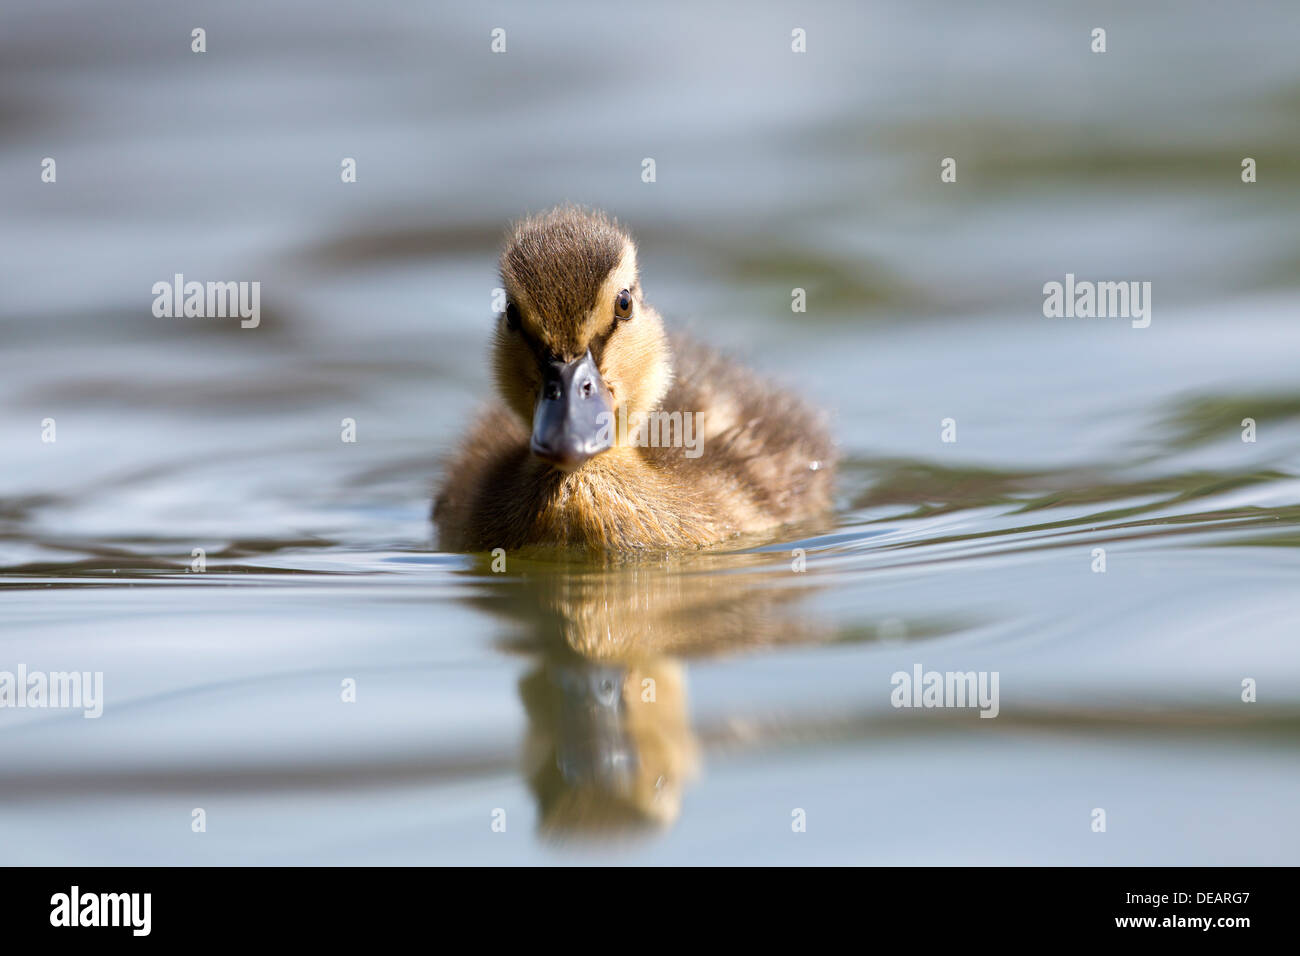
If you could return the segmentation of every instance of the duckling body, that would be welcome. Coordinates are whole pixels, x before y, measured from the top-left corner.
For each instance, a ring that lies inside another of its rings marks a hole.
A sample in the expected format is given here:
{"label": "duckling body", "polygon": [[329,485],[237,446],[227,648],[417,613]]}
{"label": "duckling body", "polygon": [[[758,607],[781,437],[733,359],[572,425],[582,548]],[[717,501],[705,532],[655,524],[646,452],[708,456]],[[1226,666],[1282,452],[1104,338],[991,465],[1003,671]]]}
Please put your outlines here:
{"label": "duckling body", "polygon": [[815,517],[831,507],[834,447],[819,417],[798,399],[683,335],[668,337],[657,314],[641,299],[633,243],[617,225],[600,214],[565,206],[516,225],[502,256],[502,275],[509,301],[493,348],[500,400],[481,413],[448,468],[433,511],[442,549],[468,551],[553,546],[603,552],[697,549],[736,535]]}

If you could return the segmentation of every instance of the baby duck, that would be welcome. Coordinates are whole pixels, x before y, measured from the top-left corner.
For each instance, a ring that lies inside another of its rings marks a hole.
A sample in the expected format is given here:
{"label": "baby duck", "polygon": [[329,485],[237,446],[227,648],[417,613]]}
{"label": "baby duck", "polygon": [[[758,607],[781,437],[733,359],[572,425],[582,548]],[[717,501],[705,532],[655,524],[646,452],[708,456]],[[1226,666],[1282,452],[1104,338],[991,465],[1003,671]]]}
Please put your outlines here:
{"label": "baby duck", "polygon": [[819,516],[830,508],[835,454],[823,422],[797,398],[683,336],[670,336],[641,293],[634,242],[617,223],[599,212],[566,205],[512,225],[499,263],[507,304],[495,331],[491,359],[499,401],[483,412],[447,469],[432,512],[442,549],[466,551],[552,546],[604,553],[698,549],[733,536]]}

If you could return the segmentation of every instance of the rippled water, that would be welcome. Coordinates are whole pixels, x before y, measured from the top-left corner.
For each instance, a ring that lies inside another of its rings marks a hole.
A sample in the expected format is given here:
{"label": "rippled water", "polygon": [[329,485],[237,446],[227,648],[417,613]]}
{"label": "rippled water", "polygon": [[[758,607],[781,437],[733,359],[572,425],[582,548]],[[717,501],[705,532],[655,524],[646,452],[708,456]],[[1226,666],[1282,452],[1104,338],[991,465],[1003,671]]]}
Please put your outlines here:
{"label": "rippled water", "polygon": [[[558,13],[504,5],[490,14],[389,2],[348,9],[238,2],[196,12],[156,1],[121,11],[68,0],[0,12],[0,342],[0,669],[103,671],[105,714],[0,708],[0,845],[10,863],[789,862],[1296,863],[1300,790],[1300,338],[1296,294],[1300,73],[1294,54],[1296,16],[1275,5],[1118,4],[1071,14],[1021,2],[976,12],[958,4],[818,5],[795,16],[784,7],[696,5],[665,15],[570,2]],[[831,409],[844,459],[835,520],[699,554],[610,567],[513,559],[497,574],[485,558],[436,552],[426,516],[440,465],[488,388],[483,367],[497,236],[508,218],[567,198],[610,208],[638,234],[646,295],[670,318]],[[174,275],[262,282],[263,324],[153,318],[150,286]],[[1153,282],[1152,322],[1043,318],[1041,287],[1064,276]],[[1000,715],[891,707],[891,674],[914,667],[1000,673]],[[1110,53],[1086,52],[1094,25],[1107,26]],[[487,52],[491,27],[508,29],[507,55]],[[339,183],[340,157],[357,157],[358,183]],[[808,54],[789,53],[791,27],[808,29]],[[955,156],[959,182],[939,184],[938,162]],[[1258,159],[1259,183],[1240,183],[1241,157]],[[208,53],[188,51],[194,25],[207,27]],[[808,289],[808,313],[790,313],[791,288]],[[38,181],[43,156],[57,158],[57,184]],[[640,182],[642,157],[657,158],[658,182]],[[359,442],[339,441],[341,419],[356,419]],[[1106,809],[1107,833],[1091,832],[1092,809]],[[207,833],[191,832],[193,808],[207,811]]]}

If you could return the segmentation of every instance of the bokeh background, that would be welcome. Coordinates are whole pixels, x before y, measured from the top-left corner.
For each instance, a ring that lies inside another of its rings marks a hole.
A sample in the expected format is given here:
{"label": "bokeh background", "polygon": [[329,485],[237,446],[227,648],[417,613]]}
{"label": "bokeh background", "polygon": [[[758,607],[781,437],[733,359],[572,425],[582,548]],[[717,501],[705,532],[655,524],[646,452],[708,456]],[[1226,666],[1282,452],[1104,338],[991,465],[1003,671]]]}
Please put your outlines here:
{"label": "bokeh background", "polygon": [[[954,2],[627,4],[14,0],[0,14],[0,666],[105,672],[105,715],[0,709],[0,859],[7,863],[845,862],[850,863],[1289,863],[1300,861],[1300,588],[1300,328],[1297,324],[1300,191],[1300,10],[1287,4]],[[838,514],[825,525],[625,569],[520,560],[498,575],[476,557],[437,553],[426,514],[441,462],[490,388],[484,362],[498,239],[508,219],[567,200],[605,207],[638,236],[646,296],[670,319],[828,407],[844,454]],[[889,676],[913,667],[1000,672],[1001,715],[892,709]],[[1153,321],[1043,318],[1042,285],[1065,276],[1153,283]],[[261,282],[262,323],[153,317],[153,282],[186,278]],[[942,158],[958,160],[957,183],[938,181]],[[340,442],[341,419],[356,419],[359,442]],[[1258,183],[1241,182],[1242,157],[1258,161]],[[357,159],[358,182],[340,182],[342,158]],[[1089,51],[1094,26],[1107,29],[1107,53]],[[192,548],[206,549],[208,572],[190,573]],[[43,157],[57,160],[57,183],[39,181]],[[357,703],[339,702],[342,679],[357,680]],[[648,676],[661,691],[651,708],[638,695]],[[192,28],[206,29],[207,53],[190,52]],[[790,52],[793,28],[807,30],[807,53]],[[807,289],[807,313],[791,313],[794,287]],[[1241,702],[1242,679],[1258,681],[1258,702]],[[1092,809],[1107,810],[1108,832],[1091,832]],[[506,29],[507,53],[489,51],[495,27]],[[642,158],[656,159],[657,182],[641,182]],[[1240,441],[1244,417],[1257,420],[1258,441]],[[57,421],[57,442],[40,441],[42,419]]]}

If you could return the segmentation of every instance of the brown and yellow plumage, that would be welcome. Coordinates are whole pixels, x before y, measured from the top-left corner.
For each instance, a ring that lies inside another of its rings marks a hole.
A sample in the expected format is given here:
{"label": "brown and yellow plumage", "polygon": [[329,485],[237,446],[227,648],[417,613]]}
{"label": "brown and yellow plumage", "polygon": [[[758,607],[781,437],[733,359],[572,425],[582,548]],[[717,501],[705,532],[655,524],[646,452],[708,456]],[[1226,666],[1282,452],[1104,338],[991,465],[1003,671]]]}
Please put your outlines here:
{"label": "brown and yellow plumage", "polygon": [[[685,337],[668,338],[659,315],[641,299],[634,244],[620,227],[601,213],[562,207],[515,224],[501,256],[501,273],[509,304],[496,329],[492,363],[500,399],[481,414],[446,470],[433,515],[442,549],[468,551],[554,546],[606,552],[695,549],[735,536],[813,517],[831,507],[834,449],[823,424],[803,402]],[[666,435],[671,413],[692,414],[699,447],[646,447],[616,426],[653,412],[663,414]],[[594,410],[613,413],[613,438],[599,441],[592,432]]]}

